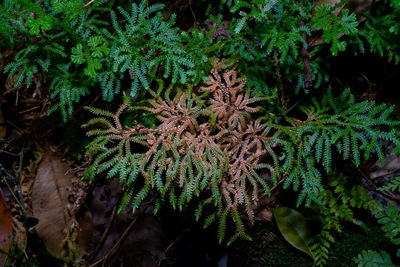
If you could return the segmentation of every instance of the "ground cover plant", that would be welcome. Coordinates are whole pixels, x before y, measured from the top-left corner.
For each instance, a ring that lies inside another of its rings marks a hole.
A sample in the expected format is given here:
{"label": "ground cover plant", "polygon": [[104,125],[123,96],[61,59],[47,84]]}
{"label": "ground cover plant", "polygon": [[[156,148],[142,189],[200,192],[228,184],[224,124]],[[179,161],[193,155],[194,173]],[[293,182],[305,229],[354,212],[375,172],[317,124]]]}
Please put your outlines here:
{"label": "ground cover plant", "polygon": [[[363,172],[376,161],[379,169],[400,152],[400,118],[395,99],[382,93],[388,79],[394,84],[400,58],[399,22],[400,2],[395,0],[356,1],[344,0],[321,1],[231,0],[209,1],[172,0],[161,3],[154,1],[83,0],[61,1],[3,0],[0,11],[0,66],[1,72],[0,123],[2,191],[8,206],[12,208],[13,228],[7,218],[5,236],[16,236],[2,246],[6,266],[50,261],[71,265],[98,264],[115,265],[117,256],[135,221],[150,209],[162,222],[163,210],[171,209],[178,214],[191,214],[192,220],[212,230],[221,247],[255,239],[249,231],[260,220],[267,224],[277,224],[281,237],[311,257],[315,265],[324,266],[329,262],[329,252],[336,236],[347,223],[365,226],[365,221],[382,224],[382,230],[394,245],[399,245],[398,178],[392,177],[382,181]],[[121,188],[107,195],[122,194],[109,202],[104,214],[112,217],[97,244],[90,246],[90,225],[96,224],[92,203],[98,183],[106,186],[116,180]],[[388,69],[393,74],[380,80],[360,69],[347,77],[336,70],[351,61],[366,59],[384,67],[376,72],[385,75]],[[394,266],[396,252],[366,250],[354,256],[354,265],[368,266],[378,262]],[[54,213],[60,214],[59,240],[44,232],[43,213],[54,207],[43,208],[44,203],[58,203]],[[102,249],[116,217],[128,212],[132,222],[108,250]],[[31,249],[32,240],[41,240],[52,256]],[[45,193],[54,191],[57,201],[40,200]],[[320,230],[309,233],[307,223],[320,225]],[[174,264],[160,258],[158,264]],[[356,79],[363,80],[352,88]],[[67,157],[74,162],[65,165]]]}

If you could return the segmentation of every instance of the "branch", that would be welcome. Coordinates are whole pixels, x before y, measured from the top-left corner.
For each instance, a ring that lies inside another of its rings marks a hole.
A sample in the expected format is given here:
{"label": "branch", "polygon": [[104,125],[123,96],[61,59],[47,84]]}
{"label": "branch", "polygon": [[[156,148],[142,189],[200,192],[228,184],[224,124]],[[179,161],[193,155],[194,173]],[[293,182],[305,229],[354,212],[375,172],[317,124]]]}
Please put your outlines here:
{"label": "branch", "polygon": [[88,3],[78,9],[81,10],[85,8],[90,6],[94,1],[97,1],[95,0],[90,0]]}

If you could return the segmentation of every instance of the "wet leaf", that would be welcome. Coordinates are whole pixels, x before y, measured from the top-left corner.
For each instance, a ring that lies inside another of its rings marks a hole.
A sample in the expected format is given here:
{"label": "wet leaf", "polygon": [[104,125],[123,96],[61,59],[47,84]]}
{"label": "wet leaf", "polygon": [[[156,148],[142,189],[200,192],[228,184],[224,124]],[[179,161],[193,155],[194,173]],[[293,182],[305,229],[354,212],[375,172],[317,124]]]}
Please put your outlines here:
{"label": "wet leaf", "polygon": [[314,259],[314,257],[308,245],[310,241],[310,237],[306,222],[302,214],[295,210],[287,207],[279,207],[273,209],[274,217],[279,229],[281,233],[284,237],[291,245],[300,250],[306,253]]}
{"label": "wet leaf", "polygon": [[72,217],[68,209],[69,203],[69,195],[68,188],[70,188],[74,177],[73,174],[67,172],[70,166],[65,162],[63,162],[61,157],[54,152],[48,150],[43,157],[42,161],[39,165],[32,193],[32,202],[33,214],[39,221],[36,227],[37,234],[43,241],[50,252],[58,258],[62,257],[66,251],[63,245],[67,239],[67,234],[70,228],[76,225],[77,221],[80,228],[76,239],[72,240],[75,244],[76,249],[84,251],[87,247],[90,240],[92,229],[91,213],[87,210],[80,212],[81,216]]}
{"label": "wet leaf", "polygon": [[[9,246],[10,240],[12,233],[12,220],[10,216],[10,213],[7,206],[2,193],[0,190],[0,247],[6,251],[10,250],[9,249]],[[4,254],[0,253],[0,265],[2,266],[4,263],[6,258]]]}

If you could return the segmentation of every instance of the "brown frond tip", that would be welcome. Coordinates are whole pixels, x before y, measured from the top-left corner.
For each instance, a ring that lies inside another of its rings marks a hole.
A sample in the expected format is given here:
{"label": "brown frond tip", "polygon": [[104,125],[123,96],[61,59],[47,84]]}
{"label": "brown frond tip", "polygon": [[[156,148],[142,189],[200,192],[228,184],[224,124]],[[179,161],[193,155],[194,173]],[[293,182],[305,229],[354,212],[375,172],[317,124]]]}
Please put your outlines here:
{"label": "brown frond tip", "polygon": [[206,85],[199,89],[212,92],[212,97],[210,100],[210,108],[219,120],[228,121],[228,129],[233,129],[237,126],[239,126],[241,130],[246,128],[246,120],[250,113],[253,113],[259,111],[261,107],[253,107],[250,105],[257,101],[257,98],[252,98],[249,91],[245,91],[244,87],[246,83],[246,78],[239,78],[235,69],[232,69],[221,74],[218,72],[218,68],[214,66],[209,77],[209,81],[204,84]]}
{"label": "brown frond tip", "polygon": [[222,92],[224,95],[229,95],[233,92],[242,92],[245,84],[246,84],[246,78],[238,78],[236,71],[234,68],[228,71],[223,73],[222,75],[218,72],[219,68],[214,67],[211,71],[211,73],[208,77],[209,81],[205,82],[205,86],[201,87],[201,90],[209,91],[214,93],[218,91]]}

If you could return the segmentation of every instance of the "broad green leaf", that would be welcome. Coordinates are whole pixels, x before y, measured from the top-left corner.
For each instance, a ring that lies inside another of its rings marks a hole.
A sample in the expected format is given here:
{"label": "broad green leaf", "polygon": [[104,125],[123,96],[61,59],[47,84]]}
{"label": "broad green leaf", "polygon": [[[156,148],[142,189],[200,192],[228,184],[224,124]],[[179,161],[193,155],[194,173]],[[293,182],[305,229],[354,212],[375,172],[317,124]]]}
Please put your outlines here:
{"label": "broad green leaf", "polygon": [[287,207],[279,207],[273,209],[275,220],[281,233],[284,237],[291,245],[300,250],[306,253],[314,259],[315,259],[308,245],[310,241],[310,237],[306,222],[302,214],[295,210]]}

